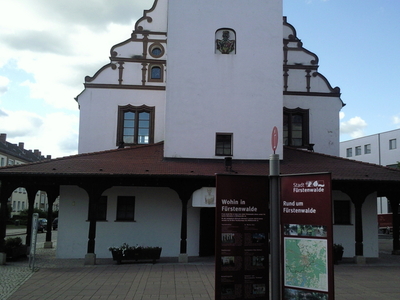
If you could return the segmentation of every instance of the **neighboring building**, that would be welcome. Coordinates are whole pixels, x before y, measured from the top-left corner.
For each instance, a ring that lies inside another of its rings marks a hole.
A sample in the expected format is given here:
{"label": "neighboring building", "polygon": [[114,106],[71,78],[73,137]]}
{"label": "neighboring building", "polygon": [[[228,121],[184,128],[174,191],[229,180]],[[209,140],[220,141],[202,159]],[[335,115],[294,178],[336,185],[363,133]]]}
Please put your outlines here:
{"label": "neighboring building", "polygon": [[[35,149],[35,151],[24,149],[24,143],[22,142],[18,143],[18,145],[7,142],[7,135],[4,133],[0,133],[0,167],[9,166],[42,161],[50,160],[51,156],[42,156],[40,151]],[[28,200],[25,188],[21,187],[15,189],[8,202],[11,204],[12,210],[11,215],[18,215],[23,210],[28,209]],[[38,191],[35,198],[34,207],[35,208],[47,211],[48,207],[48,203],[46,193],[42,191]],[[58,210],[59,201],[56,201],[53,206],[53,210]]]}
{"label": "neighboring building", "polygon": [[[367,136],[345,141],[340,143],[340,156],[346,158],[380,165],[393,168],[400,168],[400,129],[398,129],[389,131]],[[388,213],[393,212],[386,197],[378,197],[377,199],[378,213]]]}
{"label": "neighboring building", "polygon": [[126,243],[163,247],[162,256],[178,256],[181,262],[189,256],[212,255],[214,250],[214,224],[215,173],[268,176],[271,150],[271,134],[274,127],[278,127],[279,141],[276,152],[281,157],[281,174],[332,172],[334,224],[334,241],[344,245],[346,257],[358,256],[375,257],[379,254],[375,199],[378,193],[385,193],[394,201],[400,199],[400,171],[339,158],[339,112],[343,106],[339,88],[332,88],[327,79],[318,72],[319,64],[317,55],[304,48],[294,29],[282,15],[282,1],[241,1],[155,0],[153,5],[137,22],[130,38],[111,48],[111,62],[98,70],[93,77],[85,77],[85,90],[76,97],[80,110],[79,154],[43,163],[0,169],[2,183],[0,201],[19,181],[29,185],[33,179],[37,187],[49,191],[51,200],[60,194],[60,204],[57,258],[86,258],[88,262],[95,263],[95,257],[110,257],[108,247]]}

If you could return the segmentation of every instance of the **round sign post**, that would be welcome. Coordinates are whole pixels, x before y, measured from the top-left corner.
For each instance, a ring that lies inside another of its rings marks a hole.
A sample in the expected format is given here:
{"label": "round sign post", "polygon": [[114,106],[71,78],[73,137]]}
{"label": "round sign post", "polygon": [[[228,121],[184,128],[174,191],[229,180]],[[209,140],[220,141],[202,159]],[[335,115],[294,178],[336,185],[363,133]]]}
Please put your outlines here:
{"label": "round sign post", "polygon": [[276,126],[272,129],[271,143],[274,154],[270,155],[269,165],[269,174],[270,196],[270,229],[271,245],[270,249],[271,255],[271,300],[281,300],[281,273],[280,236],[280,213],[279,178],[280,169],[279,166],[279,154],[275,154],[278,143],[278,130]]}

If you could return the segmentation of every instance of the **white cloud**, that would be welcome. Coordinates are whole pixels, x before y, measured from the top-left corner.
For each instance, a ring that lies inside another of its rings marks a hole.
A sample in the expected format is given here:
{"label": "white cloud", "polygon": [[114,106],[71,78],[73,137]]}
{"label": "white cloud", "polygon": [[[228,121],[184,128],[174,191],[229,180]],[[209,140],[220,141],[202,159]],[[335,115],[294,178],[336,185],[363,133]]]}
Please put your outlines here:
{"label": "white cloud", "polygon": [[[78,133],[78,106],[74,98],[83,90],[84,76],[92,76],[104,65],[109,63],[110,50],[112,46],[130,38],[135,23],[142,15],[143,10],[151,8],[155,0],[119,0],[112,3],[108,0],[59,0],[55,1],[41,0],[2,0],[0,14],[0,70],[9,76],[15,86],[26,86],[29,92],[28,99],[17,98],[26,96],[22,89],[7,101],[3,101],[0,111],[0,133],[7,133],[7,141],[14,143],[24,142],[27,149],[38,149],[45,155],[56,157],[77,153]],[[18,103],[30,103],[31,98],[40,103],[45,102],[46,106],[32,105],[32,111],[21,111]],[[0,77],[0,96],[8,91],[7,96],[11,96],[11,89],[8,90],[9,82],[6,77]]]}
{"label": "white cloud", "polygon": [[76,110],[77,106],[74,99],[82,90],[85,75],[92,76],[96,71],[109,62],[110,48],[114,45],[129,38],[137,19],[141,17],[143,9],[149,9],[153,3],[153,0],[139,0],[133,2],[129,0],[120,0],[110,5],[108,0],[60,0],[56,1],[38,0],[34,1],[26,0],[4,0],[0,14],[0,51],[2,55],[0,59],[0,67],[12,60],[17,61],[17,67],[32,76],[33,80],[28,84],[31,98],[43,99],[50,105],[55,107]]}
{"label": "white cloud", "polygon": [[397,126],[398,127],[400,127],[400,115],[395,115],[397,116],[393,116],[392,119],[393,124]]}
{"label": "white cloud", "polygon": [[341,134],[349,134],[352,138],[356,138],[364,136],[364,129],[367,127],[367,123],[360,117],[356,116],[346,121],[340,123],[340,130]]}
{"label": "white cloud", "polygon": [[24,111],[3,111],[4,114],[0,114],[0,133],[7,133],[7,141],[16,144],[23,141],[26,149],[31,150],[38,149],[44,155],[51,155],[53,158],[56,157],[71,155],[77,153],[78,129],[78,116],[73,114],[68,115],[62,112],[51,113],[43,117],[35,113]]}
{"label": "white cloud", "polygon": [[9,79],[7,77],[1,76],[0,77],[0,96],[7,92],[9,83]]}

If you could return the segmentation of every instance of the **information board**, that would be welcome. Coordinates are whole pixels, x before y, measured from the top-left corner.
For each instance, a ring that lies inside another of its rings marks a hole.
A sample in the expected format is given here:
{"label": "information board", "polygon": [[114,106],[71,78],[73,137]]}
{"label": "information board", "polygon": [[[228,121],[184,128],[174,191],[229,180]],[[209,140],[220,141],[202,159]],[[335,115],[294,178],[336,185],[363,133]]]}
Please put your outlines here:
{"label": "information board", "polygon": [[268,192],[268,177],[260,176],[217,175],[216,212],[216,246],[215,299],[267,299],[269,294],[269,272],[268,235],[269,231]]}
{"label": "information board", "polygon": [[281,177],[281,216],[282,250],[283,299],[320,299],[325,300],[334,299],[334,283],[332,254],[333,250],[331,183],[331,174],[306,174]]}

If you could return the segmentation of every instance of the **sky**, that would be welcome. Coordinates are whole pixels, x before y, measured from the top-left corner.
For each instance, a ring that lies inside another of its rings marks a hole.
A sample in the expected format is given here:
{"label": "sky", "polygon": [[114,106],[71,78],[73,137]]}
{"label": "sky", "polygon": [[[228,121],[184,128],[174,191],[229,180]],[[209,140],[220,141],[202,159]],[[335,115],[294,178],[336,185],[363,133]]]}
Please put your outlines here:
{"label": "sky", "polygon": [[[37,149],[45,156],[50,155],[54,158],[76,154],[78,145],[79,117],[79,108],[75,98],[83,90],[84,76],[92,76],[104,65],[109,63],[110,50],[112,46],[129,38],[135,23],[143,15],[143,10],[151,8],[154,0],[59,0],[55,1],[41,0],[1,0],[0,25],[0,133],[6,133],[8,142],[15,143],[24,142],[25,149]],[[296,28],[297,36],[303,43],[303,47],[319,56],[319,72],[327,78],[332,87],[341,87],[341,98],[345,104],[340,114],[340,141],[400,128],[400,94],[396,92],[400,86],[400,61],[398,54],[400,47],[400,0],[283,0],[283,15],[287,17],[287,21]]]}

